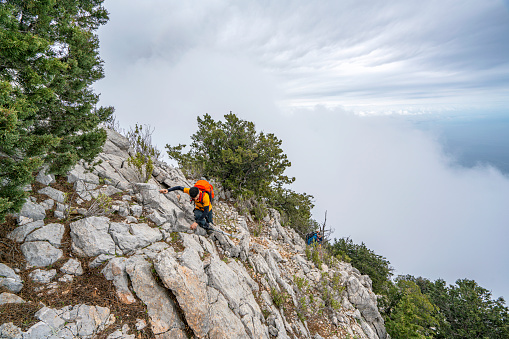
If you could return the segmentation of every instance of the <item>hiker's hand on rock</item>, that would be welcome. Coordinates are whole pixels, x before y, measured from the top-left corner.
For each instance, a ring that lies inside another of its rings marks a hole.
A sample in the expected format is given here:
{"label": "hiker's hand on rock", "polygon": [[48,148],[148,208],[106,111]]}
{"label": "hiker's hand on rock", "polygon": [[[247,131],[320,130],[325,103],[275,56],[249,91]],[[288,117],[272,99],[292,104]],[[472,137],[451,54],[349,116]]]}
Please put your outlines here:
{"label": "hiker's hand on rock", "polygon": [[194,222],[195,223],[191,224],[190,228],[191,230],[195,230],[198,225],[198,223]]}
{"label": "hiker's hand on rock", "polygon": [[167,192],[168,194],[168,190],[166,189],[162,189],[158,192],[166,194]]}
{"label": "hiker's hand on rock", "polygon": [[176,196],[179,201],[180,199],[180,194],[177,194]]}

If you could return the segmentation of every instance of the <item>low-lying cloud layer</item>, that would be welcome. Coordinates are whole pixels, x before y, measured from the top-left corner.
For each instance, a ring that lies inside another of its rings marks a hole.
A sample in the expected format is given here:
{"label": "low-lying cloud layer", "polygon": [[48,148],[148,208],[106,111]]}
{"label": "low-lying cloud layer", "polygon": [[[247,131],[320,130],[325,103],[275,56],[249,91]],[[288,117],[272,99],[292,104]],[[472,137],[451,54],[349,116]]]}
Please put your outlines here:
{"label": "low-lying cloud layer", "polygon": [[411,274],[432,279],[442,278],[451,283],[460,278],[474,279],[482,286],[493,290],[495,296],[509,295],[507,287],[509,250],[506,245],[509,238],[509,210],[506,205],[509,200],[509,177],[490,167],[465,168],[458,165],[444,153],[435,136],[416,129],[404,120],[387,117],[375,118],[360,117],[348,113],[317,108],[313,111],[301,111],[292,116],[293,130],[279,133],[285,142],[286,149],[292,162],[292,173],[297,177],[296,190],[314,195],[316,202],[314,217],[321,222],[327,209],[327,224],[335,229],[334,237],[350,237],[357,243],[363,242],[377,253],[386,257],[394,266],[397,274]]}

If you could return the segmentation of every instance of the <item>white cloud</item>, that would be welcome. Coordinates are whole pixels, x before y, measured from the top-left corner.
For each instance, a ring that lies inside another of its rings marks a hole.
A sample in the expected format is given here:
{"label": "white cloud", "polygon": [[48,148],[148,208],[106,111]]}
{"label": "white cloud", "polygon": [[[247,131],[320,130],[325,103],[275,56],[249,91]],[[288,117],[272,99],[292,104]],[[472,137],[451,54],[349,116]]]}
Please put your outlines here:
{"label": "white cloud", "polygon": [[505,282],[509,279],[507,264],[509,253],[507,249],[509,214],[506,204],[509,199],[509,178],[492,167],[465,168],[456,164],[454,159],[445,154],[434,135],[415,129],[410,123],[398,118],[364,118],[348,113],[317,108],[313,111],[297,111],[292,118],[292,130],[281,133],[292,162],[292,172],[297,178],[296,189],[313,195],[316,199],[315,218],[322,220],[326,209],[328,225],[335,228],[335,238],[350,236],[356,243],[365,242],[367,246],[390,260],[400,274],[422,275],[431,279],[443,278],[451,283],[460,278],[470,278],[495,291],[497,297],[508,292]]}
{"label": "white cloud", "polygon": [[[466,100],[507,102],[506,95],[509,82],[509,46],[506,42],[509,31],[509,14],[499,1],[395,1],[388,3],[365,1],[279,1],[275,3],[224,1],[148,1],[144,2],[107,0],[105,5],[111,13],[111,22],[101,29],[101,40],[108,69],[119,73],[127,63],[133,63],[138,60],[153,61],[159,59],[170,65],[176,65],[198,50],[245,60],[264,72],[279,78],[285,105],[303,104],[311,107],[317,104],[343,105],[433,102],[437,97],[448,103],[460,103]],[[202,60],[206,65],[205,53]]]}

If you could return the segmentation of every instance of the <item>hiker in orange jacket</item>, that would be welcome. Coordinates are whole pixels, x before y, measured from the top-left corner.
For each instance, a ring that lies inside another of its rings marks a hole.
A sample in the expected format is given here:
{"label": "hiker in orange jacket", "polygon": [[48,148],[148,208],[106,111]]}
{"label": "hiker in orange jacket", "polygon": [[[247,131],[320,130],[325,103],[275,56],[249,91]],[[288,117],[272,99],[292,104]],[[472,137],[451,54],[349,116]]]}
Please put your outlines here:
{"label": "hiker in orange jacket", "polygon": [[198,187],[191,187],[191,188],[179,186],[176,186],[168,189],[162,189],[158,192],[165,194],[177,190],[179,190],[190,195],[191,199],[195,204],[194,214],[195,222],[190,226],[191,230],[195,230],[198,225],[208,231],[212,229],[209,223],[213,223],[212,205],[210,199],[208,192],[199,190]]}

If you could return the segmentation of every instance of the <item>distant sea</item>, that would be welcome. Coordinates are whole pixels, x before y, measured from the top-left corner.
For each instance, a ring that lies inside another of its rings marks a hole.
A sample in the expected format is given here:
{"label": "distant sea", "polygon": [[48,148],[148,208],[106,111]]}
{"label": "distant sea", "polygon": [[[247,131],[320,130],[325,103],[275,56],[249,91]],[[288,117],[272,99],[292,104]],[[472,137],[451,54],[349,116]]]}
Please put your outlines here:
{"label": "distant sea", "polygon": [[439,140],[443,147],[445,152],[450,155],[461,165],[467,167],[473,167],[481,165],[490,165],[497,168],[506,175],[509,175],[509,112],[507,113],[491,113],[481,114],[477,113],[453,114],[434,114],[419,116],[413,116],[409,118],[419,129],[429,131],[437,135]]}

